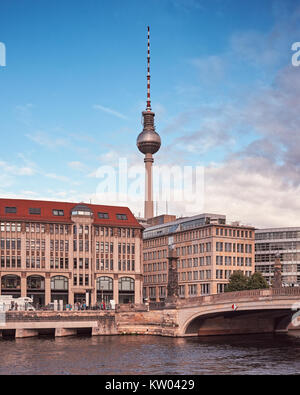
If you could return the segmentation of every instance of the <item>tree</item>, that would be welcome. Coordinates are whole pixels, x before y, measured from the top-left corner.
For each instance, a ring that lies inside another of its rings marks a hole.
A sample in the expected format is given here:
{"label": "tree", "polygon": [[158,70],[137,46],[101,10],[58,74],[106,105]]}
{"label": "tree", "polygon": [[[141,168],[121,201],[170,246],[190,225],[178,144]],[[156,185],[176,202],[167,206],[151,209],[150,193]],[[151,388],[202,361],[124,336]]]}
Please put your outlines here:
{"label": "tree", "polygon": [[261,273],[262,272],[256,272],[249,278],[248,283],[248,289],[264,289],[269,288],[269,286],[266,280]]}
{"label": "tree", "polygon": [[225,288],[225,292],[231,292],[247,290],[264,289],[269,288],[269,286],[267,282],[260,272],[256,272],[249,277],[245,276],[242,271],[236,271],[230,276],[229,281]]}
{"label": "tree", "polygon": [[244,275],[242,271],[236,271],[230,276],[229,281],[229,283],[227,284],[225,288],[225,292],[227,292],[242,291],[248,289],[248,278]]}

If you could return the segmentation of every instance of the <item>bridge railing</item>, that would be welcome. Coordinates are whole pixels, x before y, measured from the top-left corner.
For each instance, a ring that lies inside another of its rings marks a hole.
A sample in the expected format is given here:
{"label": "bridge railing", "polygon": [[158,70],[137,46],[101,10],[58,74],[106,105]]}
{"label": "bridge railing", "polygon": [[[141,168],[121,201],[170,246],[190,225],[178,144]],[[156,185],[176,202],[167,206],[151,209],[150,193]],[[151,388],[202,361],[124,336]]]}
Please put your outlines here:
{"label": "bridge railing", "polygon": [[195,304],[199,304],[223,301],[233,302],[238,299],[247,298],[271,297],[276,296],[299,296],[300,299],[300,287],[283,287],[285,288],[273,289],[271,288],[267,289],[251,290],[231,292],[217,294],[207,295],[185,299],[178,299],[178,305]]}
{"label": "bridge railing", "polygon": [[294,296],[300,295],[300,287],[284,287],[282,288],[276,289],[272,289],[272,295],[280,295],[278,296],[285,295],[287,296],[292,295],[296,295]]}

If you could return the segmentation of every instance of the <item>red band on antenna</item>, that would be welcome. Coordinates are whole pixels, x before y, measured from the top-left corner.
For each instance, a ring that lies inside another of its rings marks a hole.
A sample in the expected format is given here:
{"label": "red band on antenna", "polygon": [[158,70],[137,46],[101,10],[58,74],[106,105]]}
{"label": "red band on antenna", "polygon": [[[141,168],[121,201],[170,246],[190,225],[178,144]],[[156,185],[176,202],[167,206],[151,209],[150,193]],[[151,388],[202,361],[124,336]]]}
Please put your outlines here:
{"label": "red band on antenna", "polygon": [[147,105],[146,109],[147,111],[151,111],[151,107],[150,92],[150,28],[148,25],[148,43],[147,68]]}

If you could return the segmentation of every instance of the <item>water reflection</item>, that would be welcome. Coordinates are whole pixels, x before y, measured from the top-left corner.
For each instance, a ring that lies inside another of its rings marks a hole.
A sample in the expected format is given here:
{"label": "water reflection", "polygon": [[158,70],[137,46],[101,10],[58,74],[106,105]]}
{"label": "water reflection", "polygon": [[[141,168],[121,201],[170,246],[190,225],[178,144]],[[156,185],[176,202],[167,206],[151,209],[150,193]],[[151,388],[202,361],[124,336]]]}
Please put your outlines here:
{"label": "water reflection", "polygon": [[47,337],[9,340],[0,339],[0,374],[122,374],[126,375],[135,374],[259,374],[298,374],[300,370],[300,331],[294,331],[286,335],[255,335],[189,338],[166,338],[155,336],[119,336],[51,338]]}

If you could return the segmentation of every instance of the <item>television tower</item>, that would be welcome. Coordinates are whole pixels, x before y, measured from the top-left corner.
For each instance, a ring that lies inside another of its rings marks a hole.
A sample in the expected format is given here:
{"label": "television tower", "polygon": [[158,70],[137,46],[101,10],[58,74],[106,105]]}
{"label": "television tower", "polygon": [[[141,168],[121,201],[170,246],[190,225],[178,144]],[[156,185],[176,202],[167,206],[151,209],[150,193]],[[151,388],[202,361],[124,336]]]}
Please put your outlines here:
{"label": "television tower", "polygon": [[147,103],[146,110],[142,112],[143,120],[143,131],[139,135],[137,139],[137,146],[140,152],[142,152],[145,156],[144,160],[145,166],[145,197],[144,216],[146,220],[150,218],[154,217],[153,198],[152,166],[154,161],[153,156],[160,148],[161,144],[161,140],[159,134],[155,130],[154,119],[155,113],[151,110],[150,87],[150,29],[148,25],[148,44],[147,67]]}

